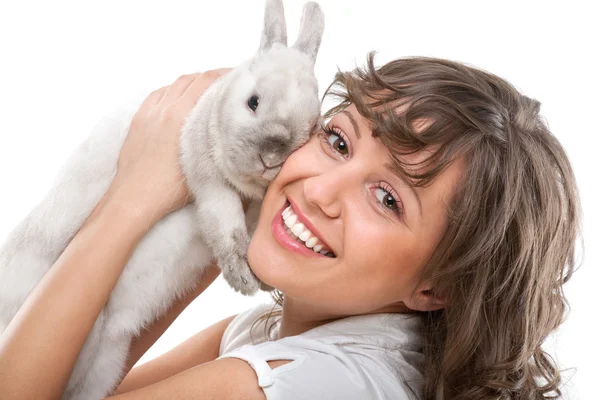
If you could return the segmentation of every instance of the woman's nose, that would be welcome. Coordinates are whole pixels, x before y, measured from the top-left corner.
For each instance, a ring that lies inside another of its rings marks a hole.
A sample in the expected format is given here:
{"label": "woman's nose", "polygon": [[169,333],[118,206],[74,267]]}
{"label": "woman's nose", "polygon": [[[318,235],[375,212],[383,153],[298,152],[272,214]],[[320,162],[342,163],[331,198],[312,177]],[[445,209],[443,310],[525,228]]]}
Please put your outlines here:
{"label": "woman's nose", "polygon": [[336,218],[341,215],[343,202],[344,197],[350,188],[351,183],[340,168],[331,170],[324,173],[312,176],[305,179],[303,185],[304,195],[309,205],[317,207],[330,218]]}

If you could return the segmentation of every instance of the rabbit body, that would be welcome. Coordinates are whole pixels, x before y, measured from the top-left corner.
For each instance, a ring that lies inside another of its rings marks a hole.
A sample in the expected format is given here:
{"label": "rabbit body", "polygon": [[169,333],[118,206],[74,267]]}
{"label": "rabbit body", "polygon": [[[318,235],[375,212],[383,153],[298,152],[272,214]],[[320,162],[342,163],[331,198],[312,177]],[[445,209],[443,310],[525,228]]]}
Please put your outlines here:
{"label": "rabbit body", "polygon": [[[214,257],[231,287],[244,294],[254,294],[261,284],[247,264],[246,253],[250,235],[256,222],[261,199],[268,183],[276,176],[283,162],[291,152],[306,142],[319,120],[320,106],[313,69],[323,30],[323,15],[316,3],[308,3],[305,7],[299,36],[293,47],[288,48],[281,0],[267,0],[263,35],[257,55],[214,82],[200,98],[186,119],[181,133],[180,162],[186,181],[195,201],[166,216],[152,226],[137,246],[88,336],[76,362],[63,399],[76,400],[100,399],[112,393],[120,381],[132,338],[164,313],[179,298],[192,290]],[[59,257],[109,188],[117,172],[117,164],[134,112],[129,111],[104,119],[76,149],[59,172],[50,192],[11,232],[0,250],[0,335],[4,331],[29,294]],[[240,196],[253,200],[247,214],[243,210]],[[249,108],[249,99],[257,95],[260,101],[254,110]]]}

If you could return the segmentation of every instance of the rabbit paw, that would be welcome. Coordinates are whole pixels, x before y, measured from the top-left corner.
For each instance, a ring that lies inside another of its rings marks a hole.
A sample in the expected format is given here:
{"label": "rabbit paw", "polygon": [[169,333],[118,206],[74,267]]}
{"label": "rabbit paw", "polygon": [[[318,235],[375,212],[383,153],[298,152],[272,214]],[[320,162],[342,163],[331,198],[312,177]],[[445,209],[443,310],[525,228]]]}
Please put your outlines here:
{"label": "rabbit paw", "polygon": [[261,283],[256,277],[251,270],[247,260],[246,254],[240,254],[239,252],[235,252],[219,260],[218,263],[223,272],[223,276],[225,279],[233,289],[245,295],[251,295],[257,292]]}
{"label": "rabbit paw", "polygon": [[262,291],[269,292],[273,290],[274,290],[274,288],[261,281],[260,284],[259,289]]}
{"label": "rabbit paw", "polygon": [[261,285],[261,281],[256,277],[249,266],[247,258],[248,238],[243,235],[239,235],[236,239],[236,244],[231,252],[223,256],[218,260],[218,264],[223,272],[223,276],[233,289],[245,295],[251,295],[256,293]]}

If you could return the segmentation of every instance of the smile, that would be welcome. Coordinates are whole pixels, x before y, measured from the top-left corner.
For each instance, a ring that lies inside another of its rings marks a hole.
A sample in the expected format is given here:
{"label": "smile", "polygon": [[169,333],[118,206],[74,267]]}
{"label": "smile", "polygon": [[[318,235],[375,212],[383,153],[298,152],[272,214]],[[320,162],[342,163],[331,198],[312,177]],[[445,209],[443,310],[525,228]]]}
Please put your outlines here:
{"label": "smile", "polygon": [[298,216],[290,203],[288,201],[282,209],[274,218],[272,224],[272,232],[279,243],[288,249],[306,256],[311,256],[335,258],[335,254],[327,246],[324,242],[301,222],[299,220]]}
{"label": "smile", "polygon": [[290,204],[281,214],[287,228],[286,231],[291,236],[296,238],[302,242],[306,247],[311,248],[314,252],[331,257],[335,257],[333,253],[323,245],[321,241],[306,227],[299,221],[297,216],[294,212]]}

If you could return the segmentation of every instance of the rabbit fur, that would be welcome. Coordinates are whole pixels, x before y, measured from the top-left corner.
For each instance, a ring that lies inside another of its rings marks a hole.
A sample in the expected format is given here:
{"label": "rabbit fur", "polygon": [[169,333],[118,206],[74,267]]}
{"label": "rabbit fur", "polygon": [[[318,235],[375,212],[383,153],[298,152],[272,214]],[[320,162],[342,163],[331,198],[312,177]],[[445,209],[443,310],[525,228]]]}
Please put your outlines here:
{"label": "rabbit fur", "polygon": [[[249,268],[246,255],[250,234],[254,228],[266,186],[276,175],[289,154],[306,142],[320,119],[320,105],[314,65],[324,28],[324,16],[318,5],[312,2],[305,5],[298,38],[292,47],[287,47],[286,27],[281,0],[267,0],[261,44],[256,55],[213,83],[200,98],[186,119],[181,133],[180,164],[194,202],[164,217],[149,229],[136,248],[93,327],[80,353],[62,399],[75,400],[100,399],[112,393],[120,381],[132,338],[165,312],[173,302],[192,290],[212,260],[216,259],[225,279],[235,290],[248,295],[265,288]],[[11,232],[0,250],[0,335],[4,331],[29,294],[59,257],[109,188],[117,171],[117,162],[134,113],[130,110],[102,120],[71,155],[59,172],[49,193]],[[241,202],[241,196],[253,200],[245,215]],[[254,112],[247,102],[254,94],[260,99]]]}

